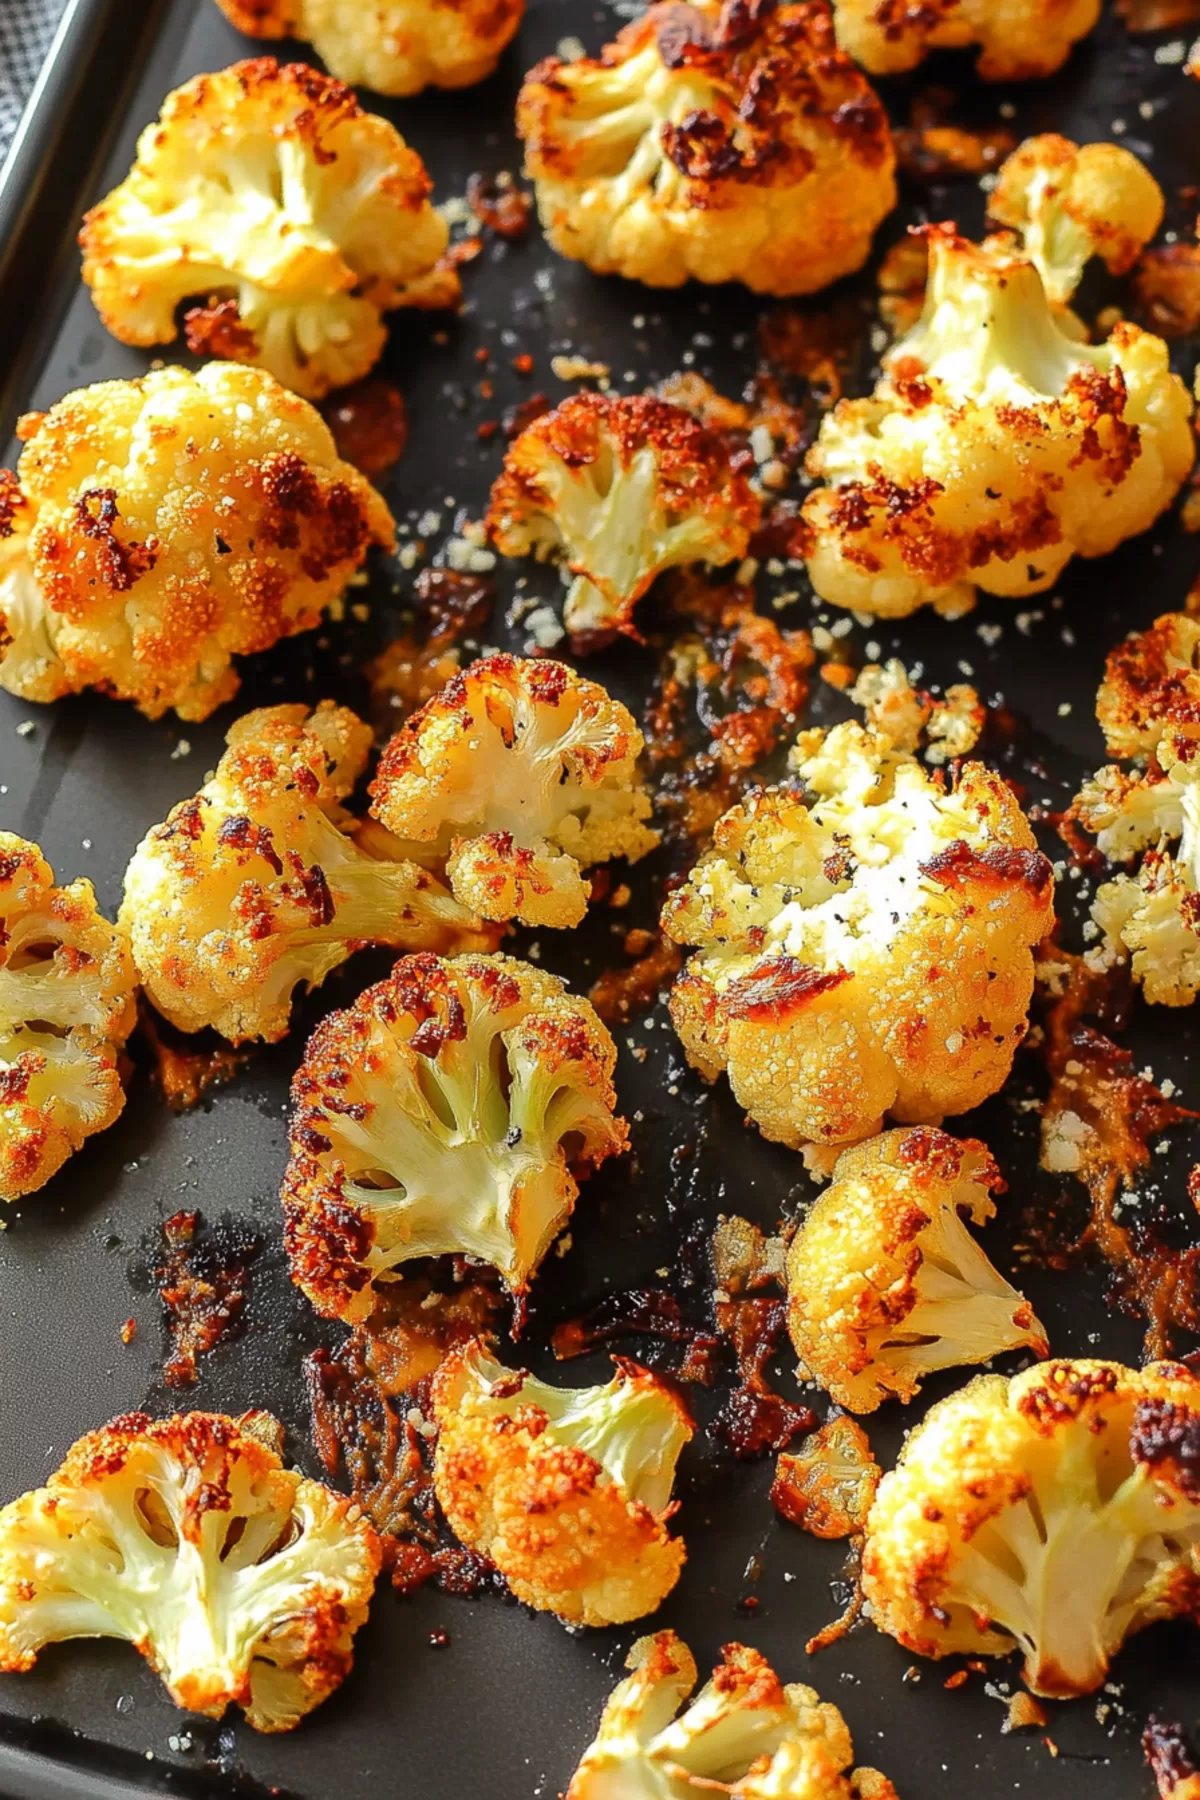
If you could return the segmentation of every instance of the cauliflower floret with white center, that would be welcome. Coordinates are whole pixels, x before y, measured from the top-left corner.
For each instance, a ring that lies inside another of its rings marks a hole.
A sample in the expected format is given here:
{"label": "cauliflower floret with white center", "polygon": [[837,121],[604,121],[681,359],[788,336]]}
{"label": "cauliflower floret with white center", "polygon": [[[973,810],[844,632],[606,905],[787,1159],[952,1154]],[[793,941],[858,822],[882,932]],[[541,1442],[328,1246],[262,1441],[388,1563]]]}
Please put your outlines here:
{"label": "cauliflower floret with white center", "polygon": [[1090,345],[1063,334],[1035,268],[1003,235],[977,245],[958,237],[952,226],[921,227],[930,248],[930,276],[922,319],[884,358],[884,372],[871,398],[843,400],[824,418],[806,467],[822,484],[804,503],[809,574],[821,599],[859,612],[900,618],[927,604],[952,617],[972,606],[976,590],[1019,598],[1050,588],[1072,556],[1098,557],[1148,528],[1170,503],[1193,465],[1192,403],[1162,340],[1123,321],[1104,344]]}
{"label": "cauliflower floret with white center", "polygon": [[522,0],[362,0],[216,0],[231,23],[245,34],[261,39],[295,38],[310,42],[332,75],[341,81],[393,96],[412,96],[428,86],[452,90],[474,85],[494,72],[500,56],[517,31],[525,7]]}
{"label": "cauliflower floret with white center", "polygon": [[788,787],[761,789],[718,821],[712,847],[666,904],[662,926],[674,941],[697,948],[670,996],[672,1017],[690,1062],[709,1080],[726,1071],[735,1095],[766,1136],[793,1146],[855,1142],[878,1131],[886,1113],[903,1122],[932,1123],[975,1106],[1002,1086],[1026,1027],[1034,976],[1032,950],[1053,922],[1053,875],[1012,792],[1001,778],[978,763],[965,763],[951,786],[881,735],[846,723],[829,732],[802,732],[792,756],[807,795]]}
{"label": "cauliflower floret with white center", "polygon": [[648,396],[607,397],[586,392],[571,397],[523,431],[507,452],[503,471],[493,488],[487,521],[495,544],[505,556],[561,561],[575,578],[566,600],[563,619],[569,631],[580,633],[620,630],[635,635],[633,609],[663,570],[686,565],[721,566],[743,558],[762,511],[743,469],[733,466],[727,441],[680,407]]}
{"label": "cauliflower floret with white center", "polygon": [[351,1669],[353,1635],[364,1621],[381,1561],[380,1541],[357,1507],[321,1484],[286,1470],[261,1440],[227,1416],[193,1413],[155,1421],[136,1412],[80,1439],[44,1487],[26,1493],[0,1511],[0,1669],[11,1673],[31,1669],[43,1645],[75,1638],[109,1637],[130,1641],[156,1670],[178,1707],[219,1719],[235,1703],[259,1732],[286,1731],[334,1691]]}
{"label": "cauliflower floret with white center", "polygon": [[934,1407],[907,1440],[898,1467],[883,1478],[868,1523],[863,1562],[864,1592],[876,1624],[910,1650],[925,1656],[1024,1654],[1023,1678],[1035,1694],[1061,1698],[1093,1692],[1106,1680],[1111,1659],[1129,1636],[1157,1620],[1196,1615],[1200,1552],[1200,1382],[1181,1365],[1161,1362],[1136,1371],[1111,1362],[1080,1360],[1038,1365],[1010,1379],[985,1374]]}
{"label": "cauliflower floret with white center", "polygon": [[158,120],[143,131],[131,173],[83,220],[83,275],[104,325],[120,341],[144,347],[176,341],[176,309],[187,298],[201,302],[185,321],[190,350],[258,365],[296,392],[315,399],[364,377],[378,360],[387,337],[383,313],[406,303],[406,290],[430,274],[448,244],[448,226],[430,203],[431,182],[420,158],[386,119],[362,111],[351,89],[310,67],[262,58],[196,77],[169,95]]}
{"label": "cauliflower floret with white center", "polygon": [[388,979],[365,991],[350,1009],[327,1018],[313,1035],[292,1087],[291,1158],[283,1185],[286,1246],[294,1278],[321,1313],[354,1321],[370,1316],[379,1284],[410,1258],[462,1253],[494,1265],[514,1292],[521,1294],[575,1206],[579,1179],[627,1145],[627,1127],[615,1114],[615,1044],[588,1002],[571,995],[557,977],[511,957],[403,958]]}
{"label": "cauliflower floret with white center", "polygon": [[825,1388],[837,1404],[858,1413],[873,1412],[889,1395],[911,1401],[929,1372],[987,1360],[1000,1352],[1025,1347],[1044,1357],[1049,1343],[1027,1300],[996,1271],[967,1226],[986,1224],[996,1213],[991,1194],[1004,1185],[985,1146],[975,1140],[960,1141],[934,1128],[893,1131],[844,1151],[833,1169],[832,1186],[819,1197],[792,1240],[787,1261],[788,1327],[804,1373]]}
{"label": "cauliflower floret with white center", "polygon": [[314,628],[364,562],[370,546],[393,547],[393,522],[386,503],[366,478],[339,457],[331,434],[316,410],[260,371],[213,363],[194,373],[172,367],[75,391],[44,413],[26,415],[17,427],[24,444],[16,475],[0,472],[0,686],[28,701],[48,702],[91,687],[132,702],[151,719],[173,708],[184,720],[201,721],[236,692],[240,682],[232,658],[268,649],[283,637]]}
{"label": "cauliflower floret with white center", "polygon": [[545,233],[557,251],[594,269],[663,287],[739,280],[760,294],[808,294],[861,267],[870,253],[874,231],[896,204],[894,149],[883,105],[848,57],[838,52],[828,8],[821,4],[744,5],[744,0],[694,0],[688,7],[669,3],[651,5],[596,57],[567,62],[552,56],[530,72],[518,101],[517,122]]}
{"label": "cauliflower floret with white center", "polygon": [[217,771],[196,796],[180,803],[142,840],[126,872],[120,923],[128,930],[139,975],[149,999],[173,1024],[188,1032],[211,1026],[235,1044],[256,1038],[276,1041],[287,1032],[294,989],[302,982],[312,990],[364,943],[377,943],[403,949],[491,949],[492,936],[429,872],[399,855],[386,832],[360,827],[341,805],[366,765],[371,729],[347,709],[325,701],[312,712],[300,704],[249,712],[231,728]]}
{"label": "cauliflower floret with white center", "polygon": [[1097,714],[1110,755],[1121,758],[1146,758],[1155,754],[1165,731],[1177,736],[1200,736],[1200,620],[1186,613],[1171,613],[1160,616],[1148,630],[1128,635],[1107,657],[1105,676],[1097,695]]}
{"label": "cauliflower floret with white center", "polygon": [[693,1700],[698,1672],[689,1648],[669,1629],[635,1643],[624,1666],[631,1672],[616,1688],[604,1708],[596,1738],[586,1751],[568,1789],[565,1800],[703,1800],[718,1793],[734,1800],[898,1800],[891,1782],[874,1770],[852,1770],[854,1744],[840,1711],[803,1684],[783,1685],[765,1659],[755,1650],[733,1642],[723,1647],[723,1661]]}
{"label": "cauliflower floret with white center", "polygon": [[914,753],[923,751],[925,761],[935,766],[969,754],[978,741],[986,721],[986,710],[973,686],[963,683],[951,685],[941,698],[913,686],[903,662],[893,657],[886,665],[864,664],[848,697],[864,709],[867,725],[889,737],[897,749]]}
{"label": "cauliflower floret with white center", "polygon": [[919,0],[833,0],[838,43],[874,76],[910,71],[934,50],[978,47],[977,70],[982,79],[993,81],[1022,80],[1052,75],[1064,64],[1074,45],[1094,28],[1100,15],[1101,0]]}
{"label": "cauliflower floret with white center", "polygon": [[601,687],[554,661],[496,655],[476,662],[457,675],[395,734],[384,751],[371,789],[373,813],[403,845],[405,854],[445,870],[456,898],[486,919],[558,927],[575,926],[586,914],[590,887],[583,870],[618,856],[636,862],[660,841],[648,822],[652,804],[636,765],[644,741],[630,713]]}
{"label": "cauliflower floret with white center", "polygon": [[37,844],[0,830],[0,1201],[11,1201],[42,1187],[88,1137],[114,1123],[126,1100],[118,1067],[120,1053],[134,1025],[137,979],[126,936],[99,913],[91,881],[82,878],[60,889]]}
{"label": "cauliflower floret with white center", "polygon": [[627,1622],[653,1611],[676,1584],[685,1559],[684,1543],[666,1529],[677,1505],[670,1499],[676,1462],[694,1427],[679,1395],[650,1372],[623,1358],[613,1358],[618,1372],[608,1385],[576,1390],[553,1387],[494,1361],[478,1339],[451,1351],[433,1379],[432,1408],[438,1431],[434,1476],[437,1499],[460,1541],[492,1560],[517,1598],[570,1624],[602,1626]]}

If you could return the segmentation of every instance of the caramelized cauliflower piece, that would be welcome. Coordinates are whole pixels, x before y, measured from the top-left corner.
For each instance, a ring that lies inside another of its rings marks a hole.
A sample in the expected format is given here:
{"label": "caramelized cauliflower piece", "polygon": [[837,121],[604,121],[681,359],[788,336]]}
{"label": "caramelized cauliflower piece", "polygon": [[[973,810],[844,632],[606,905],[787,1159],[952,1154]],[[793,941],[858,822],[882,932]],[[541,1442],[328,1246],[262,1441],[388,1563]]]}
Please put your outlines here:
{"label": "caramelized cauliflower piece", "polygon": [[687,1646],[669,1629],[635,1643],[624,1666],[631,1672],[616,1688],[604,1708],[596,1739],[585,1753],[564,1800],[708,1800],[722,1794],[733,1800],[898,1800],[891,1782],[871,1769],[852,1771],[854,1745],[840,1711],[803,1684],[783,1685],[759,1652],[734,1642],[723,1647],[723,1661],[694,1700],[698,1668]]}
{"label": "caramelized cauliflower piece", "polygon": [[756,292],[786,295],[815,292],[864,264],[877,227],[896,204],[894,151],[885,110],[849,58],[837,50],[829,8],[820,0],[766,6],[738,0],[695,0],[687,6],[667,2],[648,6],[596,59],[547,59],[530,72],[519,97],[517,121],[545,232],[556,250],[602,274],[617,274],[658,287],[740,280]]}
{"label": "caramelized cauliflower piece", "polygon": [[575,926],[586,914],[590,887],[582,871],[619,855],[634,862],[656,846],[659,834],[647,824],[652,804],[636,767],[644,739],[627,710],[601,687],[554,661],[493,655],[457,674],[393,736],[383,753],[371,791],[373,812],[414,858],[445,868],[456,898],[486,919],[558,927]]}
{"label": "caramelized cauliflower piece", "polygon": [[448,244],[448,226],[428,201],[432,187],[423,162],[387,120],[362,111],[351,89],[305,65],[260,58],[192,79],[167,97],[159,119],[142,133],[132,171],[87,217],[82,227],[83,274],[103,323],[120,341],[144,347],[176,341],[176,307],[190,297],[203,303],[186,318],[189,349],[261,366],[289,388],[314,400],[364,377],[377,362],[387,337],[383,313],[406,302],[406,289],[428,277]]}
{"label": "caramelized cauliflower piece", "polygon": [[935,767],[968,754],[980,739],[986,720],[986,710],[973,686],[963,683],[951,685],[941,698],[913,686],[903,663],[894,657],[885,665],[865,664],[848,696],[864,709],[869,727],[889,737],[897,749],[914,753],[924,750],[924,760]]}
{"label": "caramelized cauliflower piece", "polygon": [[1154,756],[1165,731],[1177,736],[1200,736],[1200,620],[1185,613],[1171,613],[1160,616],[1149,629],[1126,637],[1107,657],[1105,677],[1097,695],[1097,714],[1110,754],[1123,760]]}
{"label": "caramelized cauliflower piece", "polygon": [[996,1213],[991,1194],[1004,1186],[985,1145],[975,1140],[959,1141],[934,1128],[893,1131],[843,1152],[833,1170],[833,1185],[820,1196],[792,1241],[787,1262],[788,1326],[804,1372],[825,1387],[837,1404],[859,1414],[873,1411],[890,1395],[911,1401],[927,1374],[1026,1346],[1042,1357],[1048,1353],[1047,1336],[1023,1296],[1000,1276],[967,1227],[986,1224]]}
{"label": "caramelized cauliflower piece", "polygon": [[1065,336],[1048,303],[1037,269],[1002,236],[973,245],[943,226],[921,228],[930,245],[930,277],[922,319],[884,358],[884,373],[871,398],[844,400],[825,416],[806,468],[823,483],[805,502],[809,574],[821,599],[858,611],[888,617],[906,616],[925,603],[953,616],[973,605],[975,589],[1021,598],[1050,588],[1073,555],[1096,558],[1149,527],[1171,502],[1193,464],[1191,402],[1181,381],[1170,371],[1166,344],[1124,321],[1101,346]]}
{"label": "caramelized cauliflower piece", "polygon": [[1095,27],[1101,11],[1100,0],[833,0],[838,43],[872,75],[898,74],[913,69],[933,50],[978,47],[977,71],[987,81],[1008,81],[1050,76],[1062,66],[1075,44]]}
{"label": "caramelized cauliflower piece", "polygon": [[524,9],[524,0],[370,0],[238,0],[216,0],[234,27],[258,39],[298,38],[310,42],[332,74],[340,81],[392,96],[410,96],[430,85],[449,90],[475,85],[494,72],[500,56],[517,31]]}
{"label": "caramelized cauliflower piece", "polygon": [[332,436],[315,410],[259,371],[211,363],[195,374],[170,366],[135,380],[105,382],[68,395],[45,414],[27,414],[18,427],[25,444],[16,477],[0,478],[0,686],[26,700],[46,702],[92,687],[133,702],[151,719],[173,708],[184,720],[201,721],[238,690],[232,657],[265,650],[284,637],[315,627],[374,545],[391,548],[394,528],[387,505],[365,477],[338,457]]}
{"label": "caramelized cauliflower piece", "polygon": [[402,959],[390,976],[318,1026],[292,1084],[291,1158],[283,1185],[285,1240],[294,1278],[322,1314],[356,1320],[370,1315],[377,1284],[411,1258],[459,1252],[495,1265],[513,1291],[521,1294],[575,1206],[579,1178],[627,1146],[627,1127],[615,1114],[615,1044],[588,1002],[570,994],[556,976],[510,957],[464,957],[448,962],[428,954]]}
{"label": "caramelized cauliflower piece", "polygon": [[1002,1085],[1024,1032],[1033,983],[1033,950],[1053,922],[1053,875],[1012,792],[1001,778],[978,763],[964,763],[951,787],[881,735],[850,723],[801,734],[792,756],[808,795],[789,787],[760,789],[718,821],[712,848],[667,902],[662,927],[675,942],[698,947],[670,996],[672,1016],[690,1062],[709,1080],[726,1070],[736,1097],[767,1137],[794,1146],[853,1142],[877,1132],[886,1113],[902,1121],[929,1123],[972,1108]]}
{"label": "caramelized cauliflower piece", "polygon": [[88,1137],[112,1124],[123,1109],[125,1097],[118,1068],[120,1052],[134,1025],[137,978],[125,935],[99,914],[91,881],[80,879],[60,889],[37,844],[0,830],[0,1201],[13,1200],[42,1187]]}
{"label": "caramelized cauliflower piece", "polygon": [[399,856],[386,834],[365,832],[339,804],[353,789],[368,757],[371,729],[347,709],[325,701],[312,712],[302,705],[284,705],[252,711],[234,724],[216,772],[195,797],[179,803],[140,843],[126,872],[120,923],[128,930],[141,983],[157,1009],[184,1031],[213,1027],[232,1042],[280,1039],[288,1028],[293,990],[303,981],[311,990],[366,942],[407,949],[491,948],[491,936],[429,872]]}
{"label": "caramelized cauliflower piece", "polygon": [[382,1556],[374,1531],[351,1501],[282,1467],[279,1457],[231,1418],[197,1412],[156,1421],[135,1412],[79,1439],[45,1487],[26,1493],[0,1511],[0,1670],[28,1671],[44,1644],[80,1637],[113,1637],[132,1642],[160,1676],[178,1707],[219,1719],[230,1704],[240,1705],[255,1730],[288,1731],[339,1686],[352,1667],[352,1637],[364,1621]]}
{"label": "caramelized cauliflower piece", "polygon": [[437,1499],[462,1543],[491,1559],[519,1600],[571,1623],[596,1626],[624,1623],[653,1611],[676,1584],[685,1559],[684,1544],[667,1531],[676,1461],[693,1427],[679,1396],[648,1371],[623,1358],[613,1358],[618,1372],[608,1385],[579,1390],[553,1388],[522,1372],[502,1368],[476,1339],[450,1352],[433,1379],[432,1402],[438,1433],[434,1477]]}
{"label": "caramelized cauliflower piece", "polygon": [[1023,1678],[1035,1694],[1061,1698],[1093,1692],[1105,1681],[1112,1657],[1129,1636],[1159,1619],[1197,1615],[1200,1568],[1200,1384],[1182,1365],[1157,1362],[1137,1372],[1110,1361],[1056,1361],[1013,1376],[983,1375],[935,1406],[907,1440],[898,1468],[884,1477],[868,1522],[863,1565],[864,1590],[876,1624],[910,1650],[926,1656],[1024,1654]]}
{"label": "caramelized cauliflower piece", "polygon": [[563,621],[572,633],[618,630],[634,635],[633,608],[665,569],[692,564],[724,565],[742,559],[761,517],[761,507],[743,472],[732,464],[727,441],[681,407],[647,396],[606,397],[585,392],[571,397],[527,428],[511,446],[492,492],[488,522],[494,542],[505,556],[561,560],[576,578],[567,596]]}

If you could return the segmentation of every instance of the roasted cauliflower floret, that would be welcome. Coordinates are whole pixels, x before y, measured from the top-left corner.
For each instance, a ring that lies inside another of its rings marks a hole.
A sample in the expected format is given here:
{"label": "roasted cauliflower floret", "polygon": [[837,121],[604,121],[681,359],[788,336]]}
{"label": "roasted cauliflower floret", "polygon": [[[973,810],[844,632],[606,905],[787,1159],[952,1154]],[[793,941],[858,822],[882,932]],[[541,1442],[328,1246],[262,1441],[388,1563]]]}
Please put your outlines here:
{"label": "roasted cauliflower floret", "polygon": [[170,366],[135,380],[106,382],[70,394],[44,414],[27,414],[18,427],[25,444],[16,478],[0,479],[0,686],[27,700],[47,702],[90,687],[133,702],[152,719],[173,708],[184,720],[202,720],[235,693],[240,683],[231,660],[316,626],[374,545],[391,548],[394,528],[387,505],[365,477],[338,457],[332,436],[315,410],[259,371],[209,363],[196,374]]}
{"label": "roasted cauliflower floret", "polygon": [[321,1484],[284,1469],[279,1457],[230,1417],[193,1413],[156,1421],[131,1413],[80,1439],[45,1486],[25,1494],[0,1511],[0,1670],[28,1671],[44,1644],[80,1637],[113,1637],[131,1641],[156,1671],[178,1706],[218,1719],[236,1703],[256,1730],[288,1731],[341,1684],[352,1665],[352,1639],[364,1620],[382,1559],[378,1538],[357,1507]]}
{"label": "roasted cauliflower floret", "polygon": [[659,287],[676,287],[691,278],[710,283],[740,280],[758,293],[812,293],[865,263],[877,227],[896,204],[895,157],[886,115],[877,96],[837,45],[825,0],[750,6],[739,0],[694,0],[693,5],[653,4],[594,59],[548,59],[531,71],[519,97],[517,121],[544,228],[553,248],[603,274],[618,274]]}
{"label": "roasted cauliflower floret", "polygon": [[1050,588],[1072,556],[1101,556],[1151,525],[1170,503],[1192,466],[1191,402],[1159,338],[1121,321],[1104,345],[1090,345],[1065,336],[1050,308],[1036,268],[1000,236],[976,246],[945,226],[922,228],[930,246],[930,276],[923,315],[915,328],[889,352],[872,398],[841,401],[824,419],[806,466],[823,484],[805,502],[809,574],[821,599],[858,611],[898,618],[927,603],[952,616],[972,605],[976,587],[1018,598]]}
{"label": "roasted cauliflower floret", "polygon": [[844,1151],[833,1169],[832,1186],[819,1197],[791,1242],[787,1259],[788,1327],[804,1372],[825,1387],[837,1404],[858,1413],[872,1412],[890,1395],[911,1401],[928,1372],[982,1361],[1024,1345],[1043,1357],[1049,1343],[1027,1300],[997,1272],[967,1226],[986,1224],[996,1213],[991,1194],[1004,1186],[986,1147],[976,1140],[960,1141],[937,1129],[895,1130]]}
{"label": "roasted cauliflower floret", "polygon": [[616,1357],[617,1373],[608,1385],[579,1390],[553,1388],[524,1373],[503,1368],[477,1340],[451,1351],[434,1378],[431,1401],[438,1430],[434,1475],[437,1498],[453,1530],[466,1545],[491,1559],[519,1600],[571,1623],[598,1626],[628,1622],[654,1610],[676,1584],[685,1559],[684,1544],[667,1531],[675,1464],[693,1426],[679,1396],[644,1368]]}
{"label": "roasted cauliflower floret", "polygon": [[1126,759],[1153,757],[1165,732],[1178,736],[1200,736],[1200,620],[1185,613],[1171,613],[1160,616],[1148,630],[1130,635],[1107,656],[1105,677],[1097,695],[1097,714],[1110,755]]}
{"label": "roasted cauliflower floret", "polygon": [[856,1141],[877,1132],[886,1113],[901,1121],[930,1123],[971,1108],[1002,1086],[1023,1033],[1033,986],[1032,950],[1053,923],[1053,874],[1006,782],[978,763],[964,763],[952,787],[879,734],[845,723],[828,733],[802,732],[792,756],[808,794],[786,787],[761,789],[718,821],[712,847],[666,904],[662,926],[675,942],[698,947],[671,994],[671,1012],[689,1060],[708,1080],[726,1070],[735,1095],[767,1137],[795,1146]]}
{"label": "roasted cauliflower floret", "polygon": [[177,338],[176,308],[189,297],[202,302],[186,319],[189,349],[261,366],[288,387],[312,399],[364,377],[378,360],[387,336],[382,314],[405,303],[406,290],[428,276],[448,244],[448,226],[430,204],[431,183],[421,160],[386,119],[362,111],[351,89],[307,66],[261,58],[192,79],[167,97],[159,119],[143,131],[130,175],[86,216],[82,230],[83,274],[104,325],[121,341],[140,346],[170,343]]}
{"label": "roasted cauliflower floret", "polygon": [[264,39],[299,38],[311,43],[331,73],[341,81],[389,95],[409,96],[431,85],[448,90],[470,86],[488,77],[519,26],[525,0],[361,0],[216,0],[233,26],[251,36]]}
{"label": "roasted cauliflower floret", "polygon": [[978,46],[977,72],[986,80],[1007,81],[1049,76],[1062,66],[1076,42],[1092,31],[1100,15],[1100,0],[918,0],[833,0],[838,43],[873,75],[889,75],[914,69],[931,51]]}
{"label": "roasted cauliflower floret", "polygon": [[91,881],[80,879],[60,889],[37,844],[0,830],[0,1201],[10,1201],[41,1188],[88,1137],[112,1124],[124,1107],[124,1093],[118,1068],[119,1054],[135,1023],[136,974],[125,935],[99,914]]}
{"label": "roasted cauliflower floret", "polygon": [[572,633],[619,630],[636,635],[632,621],[636,605],[663,570],[689,564],[723,565],[742,559],[760,519],[761,507],[743,472],[733,466],[727,442],[681,407],[647,396],[608,397],[587,393],[572,396],[521,433],[506,455],[503,472],[493,486],[488,522],[495,544],[505,556],[560,560],[575,578],[565,601],[564,622]]}
{"label": "roasted cauliflower floret", "polygon": [[173,1023],[188,1032],[211,1026],[235,1043],[257,1038],[276,1041],[287,1031],[293,991],[302,981],[310,990],[366,942],[406,949],[491,948],[491,936],[429,872],[395,854],[397,848],[379,828],[359,827],[341,805],[366,765],[371,729],[347,709],[325,702],[311,712],[301,704],[258,709],[234,723],[216,772],[197,795],[174,806],[167,820],[146,835],[127,868],[120,922],[129,933],[138,972],[149,999]]}
{"label": "roasted cauliflower floret", "polygon": [[285,1240],[294,1278],[322,1314],[356,1320],[371,1314],[376,1286],[412,1257],[460,1253],[494,1264],[514,1292],[521,1294],[574,1208],[579,1178],[627,1146],[627,1127],[615,1113],[615,1045],[588,1002],[571,995],[556,976],[509,957],[463,957],[449,962],[427,954],[404,958],[390,976],[318,1026],[292,1084],[291,1160],[283,1184]]}
{"label": "roasted cauliflower floret", "polygon": [[659,835],[648,823],[652,803],[636,767],[644,739],[627,710],[601,687],[554,661],[495,655],[476,662],[456,676],[395,734],[384,751],[371,789],[373,814],[403,843],[407,855],[445,869],[456,898],[486,919],[558,927],[575,926],[586,913],[590,887],[583,870],[618,856],[635,861],[657,845]]}
{"label": "roasted cauliflower floret", "polygon": [[734,1800],[897,1800],[893,1784],[874,1770],[851,1770],[854,1746],[841,1712],[805,1685],[782,1684],[759,1652],[734,1642],[723,1647],[723,1661],[693,1700],[698,1671],[690,1651],[671,1630],[635,1642],[625,1664],[631,1673],[617,1686],[604,1708],[596,1739],[586,1751],[567,1791],[566,1800],[710,1800],[716,1793]]}
{"label": "roasted cauliflower floret", "polygon": [[904,664],[896,657],[884,665],[866,664],[860,671],[848,698],[863,707],[868,725],[890,738],[897,749],[915,753],[923,751],[925,761],[936,766],[969,754],[981,736],[988,715],[975,689],[966,683],[952,684],[941,698],[913,686]]}
{"label": "roasted cauliflower floret", "polygon": [[1200,1558],[1200,1382],[1180,1365],[1159,1362],[1137,1372],[1108,1361],[1056,1361],[1013,1376],[983,1375],[935,1406],[908,1439],[897,1468],[883,1479],[868,1522],[863,1565],[864,1589],[876,1625],[921,1655],[1025,1653],[1024,1679],[1035,1693],[1062,1698],[1091,1692],[1105,1681],[1111,1659],[1128,1636],[1159,1619],[1196,1615]]}

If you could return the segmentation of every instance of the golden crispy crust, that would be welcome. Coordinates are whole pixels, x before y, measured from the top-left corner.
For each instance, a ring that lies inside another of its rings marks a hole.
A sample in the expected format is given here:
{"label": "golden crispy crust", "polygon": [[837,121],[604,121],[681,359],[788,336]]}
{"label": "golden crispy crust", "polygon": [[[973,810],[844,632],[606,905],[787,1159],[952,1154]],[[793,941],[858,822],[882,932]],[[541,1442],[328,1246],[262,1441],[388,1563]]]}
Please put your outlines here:
{"label": "golden crispy crust", "polygon": [[411,95],[428,85],[451,89],[471,86],[489,75],[520,24],[525,0],[376,0],[369,6],[337,0],[217,0],[234,27],[259,39],[298,36],[310,40],[335,77],[391,95]]}
{"label": "golden crispy crust", "polygon": [[1186,738],[1200,735],[1200,621],[1183,612],[1161,615],[1148,630],[1127,636],[1107,657],[1105,676],[1097,695],[1097,714],[1110,754],[1124,759],[1153,755],[1167,730]]}

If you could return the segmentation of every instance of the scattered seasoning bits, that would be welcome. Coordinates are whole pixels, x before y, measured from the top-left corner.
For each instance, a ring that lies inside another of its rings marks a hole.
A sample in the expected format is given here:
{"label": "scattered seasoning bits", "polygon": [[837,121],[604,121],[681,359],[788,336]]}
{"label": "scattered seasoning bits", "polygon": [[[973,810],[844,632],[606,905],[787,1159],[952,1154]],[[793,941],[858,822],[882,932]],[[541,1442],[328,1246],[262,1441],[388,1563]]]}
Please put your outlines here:
{"label": "scattered seasoning bits", "polygon": [[447,1648],[450,1644],[450,1636],[448,1630],[440,1626],[433,1629],[429,1634],[429,1641],[431,1648],[438,1649]]}
{"label": "scattered seasoning bits", "polygon": [[16,734],[20,737],[29,737],[35,730],[35,723],[32,719],[23,721],[16,726]]}

